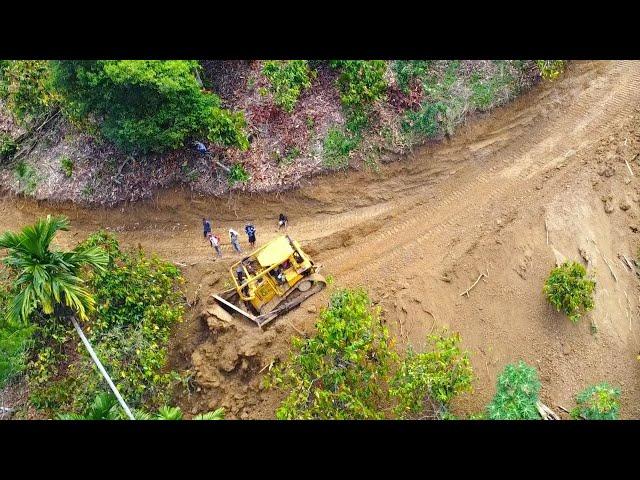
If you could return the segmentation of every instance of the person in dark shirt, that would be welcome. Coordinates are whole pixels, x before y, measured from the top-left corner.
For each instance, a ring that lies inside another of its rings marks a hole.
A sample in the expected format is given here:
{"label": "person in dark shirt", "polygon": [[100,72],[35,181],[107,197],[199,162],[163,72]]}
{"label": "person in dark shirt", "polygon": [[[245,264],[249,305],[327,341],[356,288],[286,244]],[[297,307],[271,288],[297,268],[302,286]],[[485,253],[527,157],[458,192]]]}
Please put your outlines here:
{"label": "person in dark shirt", "polygon": [[285,230],[288,225],[288,220],[287,216],[282,213],[280,213],[279,218],[279,229],[285,228]]}
{"label": "person in dark shirt", "polygon": [[256,229],[254,225],[252,224],[249,224],[245,225],[245,231],[248,237],[248,241],[251,247],[253,248],[255,247],[256,237]]}
{"label": "person in dark shirt", "polygon": [[209,233],[211,233],[211,225],[209,221],[204,218],[202,218],[203,228],[204,238],[207,238]]}

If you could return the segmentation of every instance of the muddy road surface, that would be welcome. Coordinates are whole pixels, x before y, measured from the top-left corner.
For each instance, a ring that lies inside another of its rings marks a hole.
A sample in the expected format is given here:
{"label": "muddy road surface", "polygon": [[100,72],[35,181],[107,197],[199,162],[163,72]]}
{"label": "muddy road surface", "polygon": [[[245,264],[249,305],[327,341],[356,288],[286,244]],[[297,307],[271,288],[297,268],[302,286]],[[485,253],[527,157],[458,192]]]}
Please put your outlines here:
{"label": "muddy road surface", "polygon": [[[506,106],[461,128],[452,139],[423,147],[401,161],[382,166],[380,170],[343,173],[313,179],[299,190],[276,196],[235,195],[224,199],[199,198],[183,191],[165,191],[149,202],[109,209],[85,210],[69,205],[54,205],[7,197],[2,200],[1,229],[16,228],[46,213],[65,213],[72,219],[72,230],[61,237],[61,243],[72,244],[100,227],[115,231],[123,245],[140,245],[180,264],[187,279],[187,299],[195,305],[173,335],[171,355],[172,366],[193,372],[193,392],[176,400],[189,414],[225,405],[230,418],[272,418],[282,394],[261,388],[266,366],[285,357],[291,336],[312,331],[317,314],[334,287],[364,285],[384,311],[384,317],[400,348],[421,348],[428,333],[442,326],[459,332],[471,356],[476,376],[473,393],[457,399],[453,411],[461,415],[481,411],[495,391],[496,376],[507,363],[522,359],[537,367],[542,381],[541,399],[562,416],[559,406],[572,409],[574,395],[589,384],[606,381],[622,389],[622,417],[640,418],[640,329],[638,276],[620,258],[636,258],[640,237],[640,162],[640,62],[600,62],[575,62],[561,80],[540,86]],[[236,259],[228,240],[228,227],[240,231],[248,220],[257,226],[258,246],[277,235],[277,215],[284,211],[290,219],[289,234],[300,241],[336,283],[261,332],[250,324],[226,325],[207,320],[208,295],[223,288],[228,266]],[[575,325],[551,308],[542,294],[542,284],[555,264],[566,258],[584,262],[596,277],[596,308]],[[201,232],[201,217],[212,218],[213,231],[223,239],[224,258],[218,262]],[[460,295],[485,273],[468,295]]]}

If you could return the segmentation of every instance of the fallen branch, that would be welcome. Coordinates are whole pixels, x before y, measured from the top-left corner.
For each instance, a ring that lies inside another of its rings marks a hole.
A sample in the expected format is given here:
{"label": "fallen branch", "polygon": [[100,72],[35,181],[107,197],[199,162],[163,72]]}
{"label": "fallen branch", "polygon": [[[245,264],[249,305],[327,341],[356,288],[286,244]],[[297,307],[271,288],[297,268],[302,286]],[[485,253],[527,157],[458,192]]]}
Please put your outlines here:
{"label": "fallen branch", "polygon": [[430,331],[429,330],[429,334],[430,336],[435,326],[435,324],[437,321],[437,320],[434,314],[431,312],[427,310],[423,310],[427,313],[430,314],[433,318],[433,320]]}
{"label": "fallen branch", "polygon": [[183,267],[187,267],[187,264],[179,262],[174,262],[176,261],[172,262],[177,266]]}
{"label": "fallen branch", "polygon": [[625,262],[629,267],[632,272],[635,270],[632,262],[623,254],[618,254],[621,255]]}
{"label": "fallen branch", "polygon": [[539,413],[544,420],[560,420],[560,417],[548,407],[538,400],[536,404],[536,408],[537,408]]}
{"label": "fallen branch", "polygon": [[631,167],[626,159],[624,159],[624,161],[629,171],[632,176],[635,176],[631,168]]}
{"label": "fallen branch", "polygon": [[617,284],[618,280],[617,277],[614,272],[610,264],[605,256],[600,251],[595,241],[595,240],[592,239],[592,241],[598,252],[602,257],[605,263],[608,267],[613,277]]}
{"label": "fallen branch", "polygon": [[488,276],[484,273],[481,273],[480,275],[474,283],[465,291],[460,294],[460,296],[464,296],[466,294],[468,298],[469,296],[469,292],[475,287],[482,277],[486,277]]}
{"label": "fallen branch", "polygon": [[259,374],[263,372],[264,370],[268,368],[269,370],[270,371],[273,366],[275,359],[272,359],[271,362],[270,362],[263,367],[258,373]]}
{"label": "fallen branch", "polygon": [[548,246],[549,242],[549,233],[547,223],[546,216],[544,220],[544,221],[546,236],[546,243]]}
{"label": "fallen branch", "polygon": [[307,334],[302,331],[295,326],[291,321],[287,321],[287,322],[295,331],[301,335],[306,338]]}

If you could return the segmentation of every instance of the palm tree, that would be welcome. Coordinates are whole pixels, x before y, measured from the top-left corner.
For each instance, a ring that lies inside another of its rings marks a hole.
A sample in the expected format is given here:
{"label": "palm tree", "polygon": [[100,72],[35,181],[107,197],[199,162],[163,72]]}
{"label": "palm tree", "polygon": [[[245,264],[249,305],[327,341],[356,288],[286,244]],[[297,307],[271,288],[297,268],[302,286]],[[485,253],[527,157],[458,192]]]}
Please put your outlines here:
{"label": "palm tree", "polygon": [[84,266],[100,270],[106,267],[109,257],[100,247],[94,247],[69,251],[51,250],[51,243],[57,232],[68,230],[69,220],[65,216],[53,217],[49,215],[44,219],[38,219],[34,225],[25,227],[18,233],[6,232],[0,236],[0,248],[5,248],[9,251],[3,261],[16,275],[14,286],[17,292],[11,301],[8,313],[9,320],[27,322],[33,310],[40,309],[45,314],[70,320],[97,367],[103,376],[129,418],[133,421],[134,417],[93,350],[76,319],[76,315],[82,320],[87,320],[87,313],[94,309],[95,301],[91,294],[84,286],[84,282],[80,277],[80,271]]}

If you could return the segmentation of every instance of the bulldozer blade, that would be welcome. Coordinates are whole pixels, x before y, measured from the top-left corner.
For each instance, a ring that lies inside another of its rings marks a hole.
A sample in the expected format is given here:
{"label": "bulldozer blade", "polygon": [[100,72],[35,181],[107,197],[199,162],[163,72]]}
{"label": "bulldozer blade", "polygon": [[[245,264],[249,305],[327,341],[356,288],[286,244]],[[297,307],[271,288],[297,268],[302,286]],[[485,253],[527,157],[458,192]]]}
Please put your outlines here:
{"label": "bulldozer blade", "polygon": [[219,317],[223,320],[232,321],[232,318],[230,310],[241,315],[259,325],[260,324],[256,317],[250,313],[243,310],[232,303],[217,295],[213,294],[212,296],[217,303],[216,307],[221,310],[226,314],[226,318]]}

